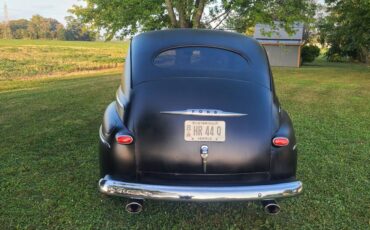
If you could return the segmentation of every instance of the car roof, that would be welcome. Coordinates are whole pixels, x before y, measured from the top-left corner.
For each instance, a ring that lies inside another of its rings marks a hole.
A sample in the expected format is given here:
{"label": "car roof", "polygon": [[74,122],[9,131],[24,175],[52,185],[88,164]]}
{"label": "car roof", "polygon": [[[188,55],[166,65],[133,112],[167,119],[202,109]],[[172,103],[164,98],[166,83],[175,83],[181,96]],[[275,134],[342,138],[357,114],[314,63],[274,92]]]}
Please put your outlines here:
{"label": "car roof", "polygon": [[150,43],[150,47],[154,50],[160,49],[165,49],[168,47],[184,46],[191,45],[210,46],[224,48],[228,49],[233,50],[241,54],[245,54],[250,51],[251,46],[260,47],[259,43],[254,39],[238,33],[222,31],[220,30],[192,29],[173,29],[169,30],[154,31],[143,33],[135,37],[134,40],[139,43],[147,44]]}
{"label": "car roof", "polygon": [[153,60],[159,53],[172,48],[194,46],[219,48],[232,51],[239,54],[247,60],[253,75],[257,75],[254,81],[266,87],[270,88],[269,64],[264,50],[260,44],[254,39],[238,33],[222,31],[220,30],[194,29],[171,29],[169,30],[165,30],[146,32],[138,35],[134,37],[131,43],[131,72],[133,79],[133,85],[153,79],[157,69],[153,64]]}

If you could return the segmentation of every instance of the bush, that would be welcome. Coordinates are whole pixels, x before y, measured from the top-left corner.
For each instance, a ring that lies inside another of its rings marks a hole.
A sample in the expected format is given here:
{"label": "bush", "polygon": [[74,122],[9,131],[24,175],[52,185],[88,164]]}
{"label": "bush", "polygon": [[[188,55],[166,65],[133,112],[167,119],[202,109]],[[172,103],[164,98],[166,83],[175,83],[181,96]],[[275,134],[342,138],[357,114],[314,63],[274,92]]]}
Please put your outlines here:
{"label": "bush", "polygon": [[325,54],[327,61],[332,62],[348,62],[349,60],[349,58],[348,57],[344,57],[337,53],[335,53],[329,54],[327,53]]}
{"label": "bush", "polygon": [[332,62],[347,62],[349,61],[351,56],[349,56],[349,54],[343,51],[339,46],[339,44],[334,44],[329,48],[325,54],[327,61]]}
{"label": "bush", "polygon": [[312,62],[319,56],[320,52],[320,48],[314,45],[310,45],[302,47],[301,54],[302,63]]}

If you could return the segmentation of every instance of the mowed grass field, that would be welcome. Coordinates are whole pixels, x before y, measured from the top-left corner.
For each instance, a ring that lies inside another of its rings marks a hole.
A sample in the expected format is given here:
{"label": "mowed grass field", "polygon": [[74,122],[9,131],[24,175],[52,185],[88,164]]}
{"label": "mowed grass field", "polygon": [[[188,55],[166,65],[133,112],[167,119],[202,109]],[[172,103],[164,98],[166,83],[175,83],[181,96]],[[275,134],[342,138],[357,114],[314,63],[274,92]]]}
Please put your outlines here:
{"label": "mowed grass field", "polygon": [[370,217],[370,72],[368,67],[357,65],[320,63],[298,69],[292,68],[273,68],[277,91],[282,105],[289,113],[294,123],[298,140],[299,156],[297,177],[304,182],[304,194],[296,198],[281,200],[282,212],[276,216],[267,216],[262,210],[259,202],[211,203],[186,203],[151,201],[146,201],[144,212],[138,215],[130,215],[124,211],[125,199],[103,196],[96,190],[99,177],[98,167],[98,130],[106,106],[112,101],[120,80],[120,73],[115,72],[97,75],[71,76],[23,80],[0,80],[0,229],[24,228],[29,229],[47,229],[51,228],[66,229],[204,229],[370,229]]}
{"label": "mowed grass field", "polygon": [[89,42],[37,40],[0,40],[0,80],[8,79],[33,78],[43,76],[57,76],[81,72],[94,72],[111,69],[116,69],[122,67],[126,53],[128,42]]}

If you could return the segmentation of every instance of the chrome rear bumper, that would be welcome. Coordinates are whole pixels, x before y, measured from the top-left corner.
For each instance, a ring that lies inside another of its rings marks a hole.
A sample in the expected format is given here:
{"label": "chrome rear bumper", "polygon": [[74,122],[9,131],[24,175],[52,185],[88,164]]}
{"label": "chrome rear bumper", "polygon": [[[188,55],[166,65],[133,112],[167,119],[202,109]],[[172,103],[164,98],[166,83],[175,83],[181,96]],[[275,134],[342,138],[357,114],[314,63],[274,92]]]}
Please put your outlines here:
{"label": "chrome rear bumper", "polygon": [[265,200],[289,197],[299,195],[302,191],[302,184],[300,181],[296,181],[284,183],[264,185],[243,186],[211,187],[183,186],[154,185],[148,184],[131,183],[112,179],[109,175],[107,175],[99,181],[99,190],[104,194],[137,199],[150,199],[182,201],[228,201],[251,200]]}

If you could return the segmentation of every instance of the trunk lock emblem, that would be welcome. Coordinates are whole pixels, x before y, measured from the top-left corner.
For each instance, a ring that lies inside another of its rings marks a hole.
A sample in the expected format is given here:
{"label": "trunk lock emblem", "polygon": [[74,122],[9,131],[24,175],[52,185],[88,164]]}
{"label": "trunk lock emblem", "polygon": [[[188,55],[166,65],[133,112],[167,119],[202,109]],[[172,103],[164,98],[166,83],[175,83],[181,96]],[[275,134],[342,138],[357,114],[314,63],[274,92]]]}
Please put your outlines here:
{"label": "trunk lock emblem", "polygon": [[207,163],[208,153],[209,149],[207,145],[202,145],[200,149],[200,155],[202,159],[203,168],[203,172],[206,173],[207,167]]}

